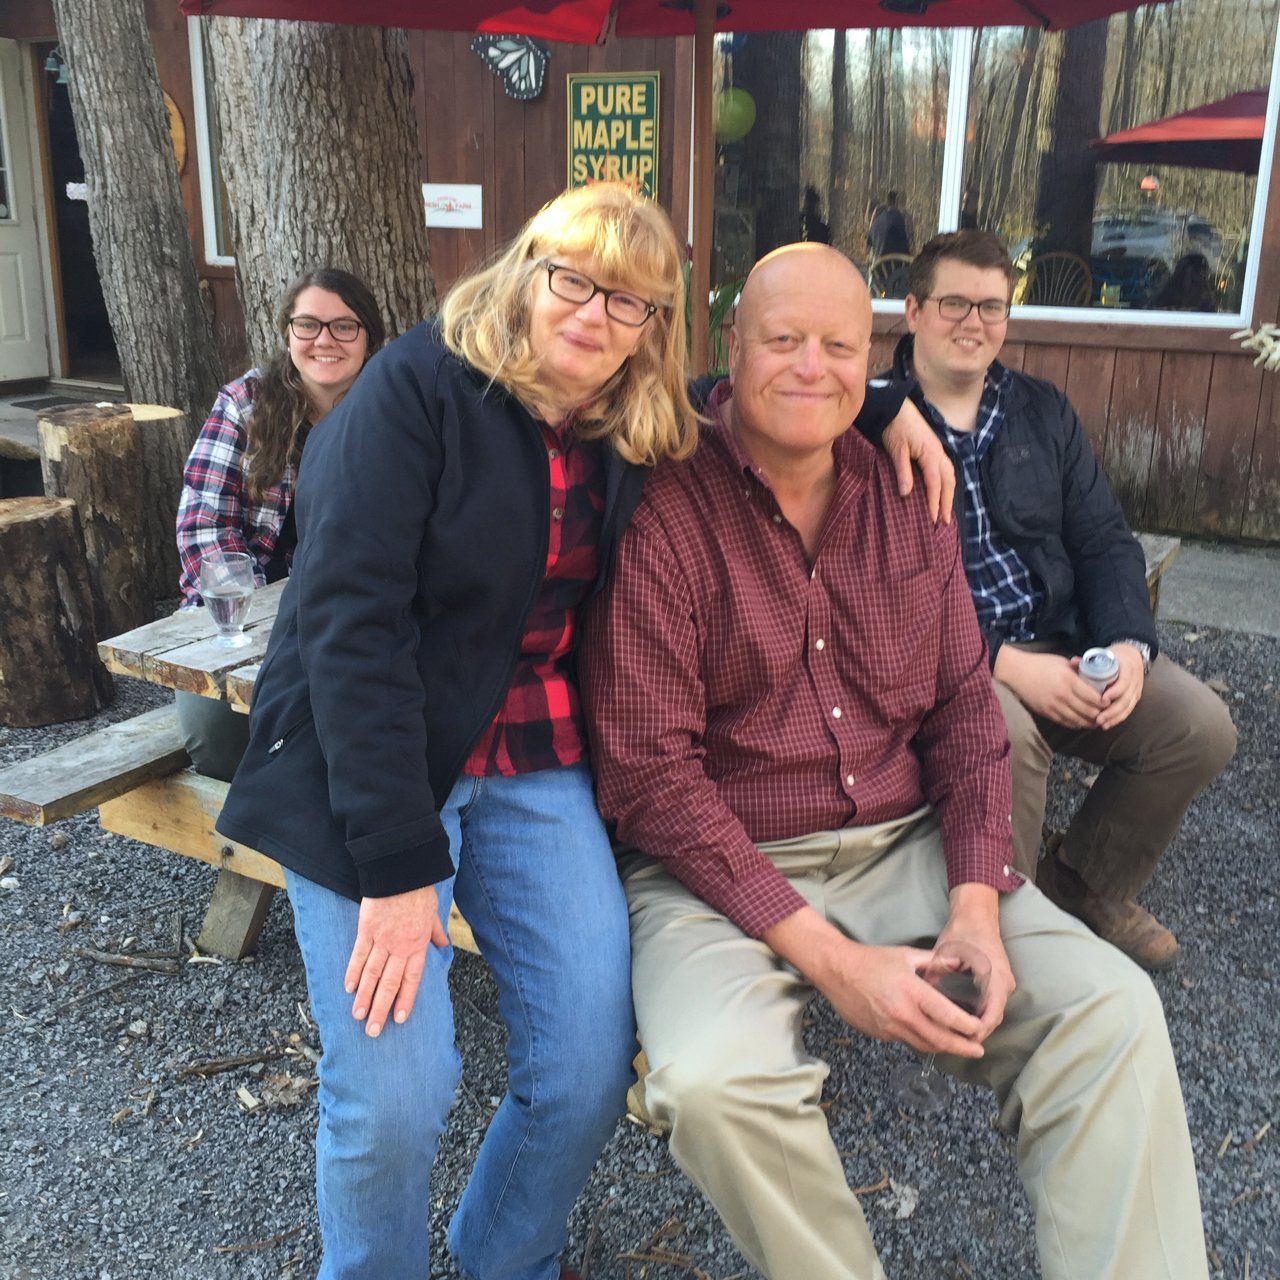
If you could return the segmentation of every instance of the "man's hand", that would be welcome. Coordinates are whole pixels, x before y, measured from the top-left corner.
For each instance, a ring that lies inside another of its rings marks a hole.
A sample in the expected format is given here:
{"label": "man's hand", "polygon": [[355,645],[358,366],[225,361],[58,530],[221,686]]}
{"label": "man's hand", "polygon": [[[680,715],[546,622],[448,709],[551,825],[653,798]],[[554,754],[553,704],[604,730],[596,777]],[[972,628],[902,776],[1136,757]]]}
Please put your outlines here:
{"label": "man's hand", "polygon": [[993,675],[1014,692],[1022,703],[1035,713],[1066,727],[1084,729],[1096,726],[1104,707],[1103,697],[1078,675],[1079,657],[1067,659],[1052,653],[1036,653],[1005,643],[997,652]]}
{"label": "man's hand", "polygon": [[1139,650],[1127,643],[1114,643],[1110,647],[1120,666],[1119,674],[1102,695],[1103,709],[1096,719],[1096,726],[1103,731],[1120,725],[1130,714],[1142,696],[1145,678],[1143,658]]}
{"label": "man's hand", "polygon": [[363,898],[360,904],[357,935],[344,980],[346,992],[354,994],[353,1017],[366,1023],[366,1035],[379,1036],[394,1002],[395,1021],[402,1024],[411,1013],[424,970],[428,945],[449,946],[449,939],[441,921],[436,890],[430,885],[406,893],[380,898]]}
{"label": "man's hand", "polygon": [[980,1028],[977,1034],[978,1042],[983,1041],[1000,1025],[1008,998],[1015,988],[1016,984],[1001,938],[998,913],[999,895],[995,888],[979,884],[961,884],[952,889],[950,894],[951,910],[948,922],[934,944],[939,948],[947,943],[962,942],[987,956],[991,971],[985,1000],[980,1013]]}
{"label": "man's hand", "polygon": [[955,485],[955,472],[944,447],[912,401],[908,398],[882,435],[882,445],[894,466],[900,495],[905,497],[912,492],[914,481],[912,461],[918,466],[925,485],[929,516],[936,524],[940,516],[944,523],[951,523]]}
{"label": "man's hand", "polygon": [[789,961],[826,997],[843,1020],[862,1033],[879,1040],[904,1042],[922,1054],[945,1053],[968,1058],[981,1058],[980,1020],[958,1007],[918,976],[930,957],[930,952],[908,947],[868,946],[851,941],[809,908],[805,908],[765,931],[764,940],[781,956]]}

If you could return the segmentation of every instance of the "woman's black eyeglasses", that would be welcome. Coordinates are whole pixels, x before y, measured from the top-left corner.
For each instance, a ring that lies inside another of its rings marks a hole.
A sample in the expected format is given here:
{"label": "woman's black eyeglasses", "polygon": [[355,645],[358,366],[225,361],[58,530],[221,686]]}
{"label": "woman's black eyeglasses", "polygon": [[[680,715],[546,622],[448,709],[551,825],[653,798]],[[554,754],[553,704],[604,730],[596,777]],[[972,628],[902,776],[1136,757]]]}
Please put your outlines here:
{"label": "woman's black eyeglasses", "polygon": [[555,296],[579,305],[585,305],[598,293],[604,296],[604,308],[607,315],[619,323],[633,327],[640,327],[658,310],[656,305],[628,291],[604,288],[583,274],[568,267],[545,260],[540,264],[548,271],[548,286]]}
{"label": "woman's black eyeglasses", "polygon": [[364,327],[357,319],[341,318],[326,322],[310,316],[300,315],[289,318],[288,326],[295,337],[305,340],[316,339],[324,328],[328,330],[332,338],[339,342],[348,343],[355,341]]}

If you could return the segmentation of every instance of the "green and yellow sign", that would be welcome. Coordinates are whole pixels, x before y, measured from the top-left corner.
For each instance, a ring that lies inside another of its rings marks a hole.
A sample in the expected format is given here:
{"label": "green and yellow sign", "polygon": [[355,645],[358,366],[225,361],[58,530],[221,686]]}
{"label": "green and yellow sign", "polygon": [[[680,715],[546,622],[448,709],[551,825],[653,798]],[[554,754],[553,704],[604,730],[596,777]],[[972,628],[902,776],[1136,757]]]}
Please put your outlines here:
{"label": "green and yellow sign", "polygon": [[632,73],[569,74],[568,80],[568,177],[571,188],[596,182],[619,181],[631,183],[653,199],[658,197],[659,72]]}

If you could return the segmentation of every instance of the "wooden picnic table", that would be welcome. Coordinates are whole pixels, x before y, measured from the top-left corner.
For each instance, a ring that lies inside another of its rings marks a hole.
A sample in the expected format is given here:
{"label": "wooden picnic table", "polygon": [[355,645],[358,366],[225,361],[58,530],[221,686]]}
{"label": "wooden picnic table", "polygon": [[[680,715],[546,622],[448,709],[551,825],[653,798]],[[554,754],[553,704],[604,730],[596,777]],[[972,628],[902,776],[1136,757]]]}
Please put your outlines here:
{"label": "wooden picnic table", "polygon": [[[228,788],[224,783],[185,769],[147,782],[100,804],[100,819],[104,829],[209,863],[218,869],[218,878],[198,943],[204,950],[239,958],[254,948],[276,889],[284,886],[283,870],[276,860],[221,836],[214,828]],[[98,652],[109,671],[180,691],[224,701],[240,712],[248,713],[254,684],[285,585],[283,581],[254,591],[246,625],[247,644],[233,649],[218,642],[214,626],[203,608],[182,611],[99,643]],[[455,945],[473,951],[476,947],[469,928],[454,908],[449,931]]]}

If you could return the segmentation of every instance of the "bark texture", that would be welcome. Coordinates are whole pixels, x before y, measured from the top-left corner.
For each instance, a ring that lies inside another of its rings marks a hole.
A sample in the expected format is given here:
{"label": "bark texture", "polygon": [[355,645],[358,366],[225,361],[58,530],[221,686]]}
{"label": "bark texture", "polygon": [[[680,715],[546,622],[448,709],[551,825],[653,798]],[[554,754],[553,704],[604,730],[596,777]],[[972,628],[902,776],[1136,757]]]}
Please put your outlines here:
{"label": "bark texture", "polygon": [[31,727],[84,718],[109,706],[113,695],[111,679],[96,654],[93,604],[75,503],[65,499],[34,497],[0,500],[0,596],[6,603],[0,614],[0,724]]}
{"label": "bark texture", "polygon": [[229,190],[237,282],[251,351],[257,361],[279,345],[273,319],[279,295],[295,276],[320,266],[340,267],[363,277],[380,303],[389,334],[400,333],[436,310],[436,293],[430,267],[421,185],[421,169],[406,36],[401,30],[221,17],[203,20],[207,47],[212,57],[223,175]]}
{"label": "bark texture", "polygon": [[200,294],[169,129],[142,0],[52,0],[61,47],[68,65],[70,99],[86,175],[92,241],[129,399],[173,405],[203,420],[223,380],[207,312]]}
{"label": "bark texture", "polygon": [[150,621],[152,615],[143,487],[139,481],[143,468],[143,453],[140,435],[127,405],[85,406],[50,412],[38,420],[45,489],[48,495],[73,499],[78,509],[96,615],[98,638],[119,634]]}
{"label": "bark texture", "polygon": [[146,404],[129,404],[142,449],[144,474],[143,497],[148,589],[153,598],[163,598],[177,594],[180,569],[175,534],[176,516],[181,494],[183,469],[203,421],[204,413],[193,417],[169,406]]}

